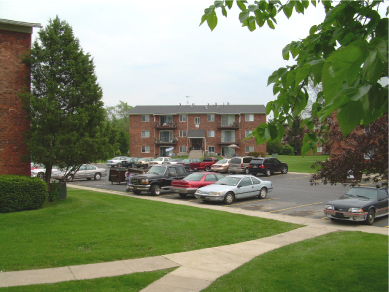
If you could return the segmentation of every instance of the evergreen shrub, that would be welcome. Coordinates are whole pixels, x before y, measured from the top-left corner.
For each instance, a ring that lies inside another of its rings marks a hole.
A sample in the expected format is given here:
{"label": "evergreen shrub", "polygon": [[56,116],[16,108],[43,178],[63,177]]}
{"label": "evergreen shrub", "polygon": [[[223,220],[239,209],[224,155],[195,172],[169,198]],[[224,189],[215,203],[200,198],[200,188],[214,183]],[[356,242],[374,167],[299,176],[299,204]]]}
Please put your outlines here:
{"label": "evergreen shrub", "polygon": [[43,207],[48,198],[46,183],[40,179],[26,176],[12,175],[0,175],[0,213],[15,212],[15,211],[32,210],[38,209]]}
{"label": "evergreen shrub", "polygon": [[291,145],[287,144],[286,144],[281,147],[281,151],[280,154],[283,155],[294,155],[294,149]]}

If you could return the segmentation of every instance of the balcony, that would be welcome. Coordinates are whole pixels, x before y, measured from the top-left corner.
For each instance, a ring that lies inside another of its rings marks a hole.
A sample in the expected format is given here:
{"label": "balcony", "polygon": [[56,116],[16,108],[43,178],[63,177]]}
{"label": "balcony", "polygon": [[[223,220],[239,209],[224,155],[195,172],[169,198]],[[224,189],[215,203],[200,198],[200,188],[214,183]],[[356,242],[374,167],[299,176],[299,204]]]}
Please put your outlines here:
{"label": "balcony", "polygon": [[224,125],[223,124],[217,127],[218,129],[231,130],[235,130],[240,128],[240,123],[238,122],[233,122],[232,124]]}
{"label": "balcony", "polygon": [[239,142],[232,141],[230,142],[218,142],[217,145],[224,146],[228,146],[232,144],[234,144],[238,146],[239,146]]}
{"label": "balcony", "polygon": [[157,124],[156,122],[155,127],[155,129],[160,130],[172,129],[176,129],[177,128],[176,125],[177,124],[169,123]]}
{"label": "balcony", "polygon": [[155,139],[155,145],[163,146],[164,145],[168,146],[171,145],[176,145],[178,140],[176,139],[178,138],[173,138],[175,139],[163,139],[159,140]]}

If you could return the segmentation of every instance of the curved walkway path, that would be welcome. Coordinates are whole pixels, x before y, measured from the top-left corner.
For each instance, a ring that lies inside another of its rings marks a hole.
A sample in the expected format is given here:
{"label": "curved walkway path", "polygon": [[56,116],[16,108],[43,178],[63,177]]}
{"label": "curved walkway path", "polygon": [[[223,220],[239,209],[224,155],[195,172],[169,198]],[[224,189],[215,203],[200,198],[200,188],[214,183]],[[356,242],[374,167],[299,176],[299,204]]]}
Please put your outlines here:
{"label": "curved walkway path", "polygon": [[[200,291],[208,286],[219,277],[229,273],[240,266],[248,262],[257,256],[280,247],[335,231],[358,231],[388,235],[388,229],[379,227],[360,225],[347,226],[322,220],[291,216],[239,209],[226,208],[222,206],[204,204],[200,207],[204,208],[270,219],[299,224],[307,226],[284,233],[251,241],[192,251],[145,258],[66,267],[0,273],[0,287],[5,287],[78,280],[117,276],[139,272],[144,272],[177,267],[177,269],[146,287],[142,292],[163,292]],[[162,201],[170,203],[193,206],[190,202],[168,200],[160,197],[138,196],[123,192],[111,191],[71,185],[67,187],[91,190],[101,192],[134,197],[142,199]]]}

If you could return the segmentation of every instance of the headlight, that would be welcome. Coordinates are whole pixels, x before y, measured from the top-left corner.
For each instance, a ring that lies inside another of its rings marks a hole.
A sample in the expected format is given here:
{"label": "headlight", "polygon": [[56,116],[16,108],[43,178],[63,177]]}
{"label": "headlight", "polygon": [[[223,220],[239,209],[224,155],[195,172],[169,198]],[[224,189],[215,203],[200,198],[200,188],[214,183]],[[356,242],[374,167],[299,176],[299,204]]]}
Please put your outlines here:
{"label": "headlight", "polygon": [[220,192],[210,192],[209,195],[220,195]]}
{"label": "headlight", "polygon": [[141,182],[143,184],[148,184],[149,180],[148,182],[148,179],[142,179]]}
{"label": "headlight", "polygon": [[348,212],[357,213],[363,213],[363,209],[359,208],[349,208]]}
{"label": "headlight", "polygon": [[335,210],[334,206],[332,205],[326,205],[325,208],[327,210]]}
{"label": "headlight", "polygon": [[202,192],[202,191],[198,189],[199,190],[196,190],[195,194],[201,194]]}

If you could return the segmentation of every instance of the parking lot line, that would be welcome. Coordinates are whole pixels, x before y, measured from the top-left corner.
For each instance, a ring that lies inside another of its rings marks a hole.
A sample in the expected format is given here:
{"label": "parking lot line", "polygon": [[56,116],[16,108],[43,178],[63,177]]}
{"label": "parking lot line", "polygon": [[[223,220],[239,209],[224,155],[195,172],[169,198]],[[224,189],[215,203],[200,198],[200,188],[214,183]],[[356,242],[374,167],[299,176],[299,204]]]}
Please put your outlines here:
{"label": "parking lot line", "polygon": [[281,211],[297,208],[307,206],[318,204],[322,204],[324,202],[319,202],[315,203],[309,204],[297,206],[283,209],[270,211],[269,213],[279,212]]}
{"label": "parking lot line", "polygon": [[253,202],[268,201],[272,200],[276,200],[280,198],[270,198],[268,199],[261,199],[253,201],[248,202],[236,203],[238,204],[225,205],[228,207],[236,206],[245,204],[249,204]]}

